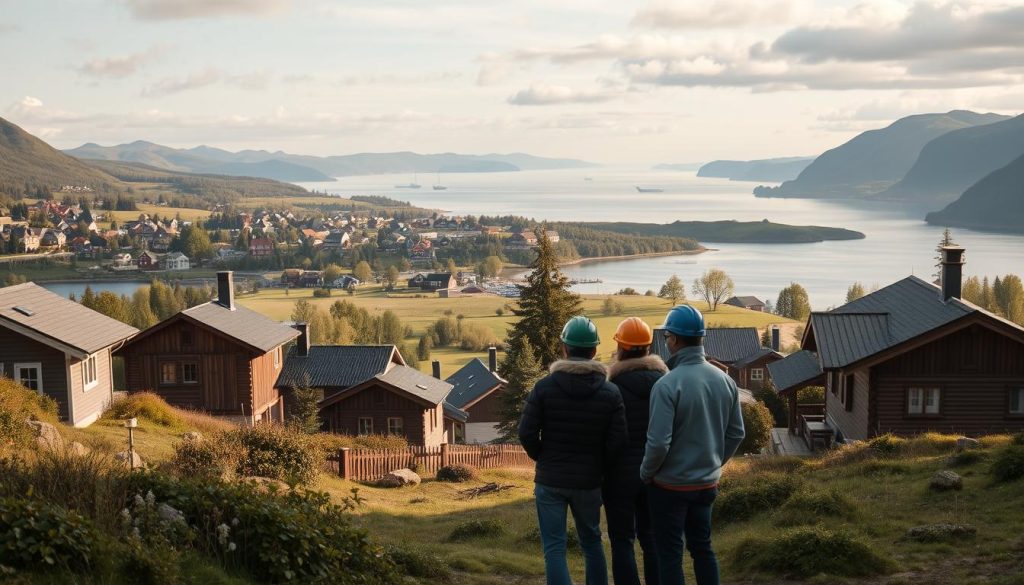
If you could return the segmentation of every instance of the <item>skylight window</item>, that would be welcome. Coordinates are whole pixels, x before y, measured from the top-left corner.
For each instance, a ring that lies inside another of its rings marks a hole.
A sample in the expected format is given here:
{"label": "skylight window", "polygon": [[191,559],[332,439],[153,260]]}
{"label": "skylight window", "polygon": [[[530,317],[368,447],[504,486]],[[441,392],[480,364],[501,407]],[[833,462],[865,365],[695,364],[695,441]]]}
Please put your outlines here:
{"label": "skylight window", "polygon": [[416,387],[421,389],[423,390],[427,390],[427,387],[421,384],[416,384]]}
{"label": "skylight window", "polygon": [[20,306],[16,306],[12,308],[15,311],[26,316],[33,316],[35,312],[25,307]]}

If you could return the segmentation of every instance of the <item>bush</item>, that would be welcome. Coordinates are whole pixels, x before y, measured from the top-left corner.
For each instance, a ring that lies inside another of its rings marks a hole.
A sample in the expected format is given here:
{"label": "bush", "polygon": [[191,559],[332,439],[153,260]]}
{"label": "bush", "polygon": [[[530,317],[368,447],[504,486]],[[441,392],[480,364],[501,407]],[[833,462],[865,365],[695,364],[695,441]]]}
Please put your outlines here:
{"label": "bush", "polygon": [[285,481],[290,483],[309,484],[316,480],[323,456],[309,436],[272,425],[259,425],[254,427],[245,427],[225,433],[219,437],[219,442],[226,443],[225,449],[232,449],[235,443],[240,449],[240,457],[235,471],[242,476],[263,477]]}
{"label": "bush", "polygon": [[460,327],[460,348],[469,351],[481,351],[493,346],[497,346],[500,342],[493,331],[485,325],[478,323],[471,323],[463,322]]}
{"label": "bush", "polygon": [[210,479],[225,478],[235,473],[242,457],[240,446],[234,442],[223,441],[218,438],[211,440],[185,440],[174,445],[174,454],[170,462],[171,467],[182,477],[194,477]]}
{"label": "bush", "polygon": [[[576,529],[571,520],[567,527],[566,540],[566,547],[567,551],[576,551],[580,549],[580,544],[578,534]],[[535,526],[520,537],[519,541],[541,545],[542,541],[539,526]]]}
{"label": "bush", "polygon": [[774,421],[771,413],[764,403],[758,401],[754,403],[743,403],[741,406],[745,431],[745,435],[738,452],[744,454],[753,453],[758,453],[769,444]]}
{"label": "bush", "polygon": [[734,565],[743,572],[764,572],[786,577],[802,579],[824,573],[849,577],[863,577],[880,574],[889,570],[892,563],[862,541],[843,531],[833,531],[820,527],[803,527],[787,530],[780,535],[774,534],[770,537],[749,538],[739,543],[734,553]]}
{"label": "bush", "polygon": [[58,421],[58,409],[55,401],[10,380],[0,376],[0,449],[7,446],[25,447],[31,445],[33,437],[32,431],[26,423],[26,419],[37,420],[57,425]]}
{"label": "bush", "polygon": [[478,474],[476,469],[470,466],[461,464],[454,464],[441,467],[437,473],[437,480],[447,482],[460,483],[472,480],[476,478]]}
{"label": "bush", "polygon": [[883,455],[893,455],[898,454],[907,443],[906,439],[888,433],[873,438],[868,443],[870,448]]}
{"label": "bush", "polygon": [[408,447],[408,442],[404,437],[393,435],[383,435],[379,434],[354,436],[329,433],[320,433],[310,437],[311,441],[324,453],[333,454],[341,448],[386,449],[404,449]]}
{"label": "bush", "polygon": [[495,309],[495,315],[499,317],[500,317],[504,316],[505,312],[504,308],[498,307],[500,308]]}
{"label": "bush", "polygon": [[490,519],[483,520],[472,520],[461,523],[455,527],[448,537],[447,542],[463,542],[475,539],[496,537],[504,535],[507,531],[505,524],[499,521]]}
{"label": "bush", "polygon": [[816,491],[803,489],[793,494],[778,511],[775,517],[775,524],[782,526],[791,526],[803,524],[813,524],[824,518],[852,519],[856,514],[856,504],[840,492],[834,489],[826,491]]}
{"label": "bush", "polygon": [[1018,433],[1012,436],[1011,440],[1011,444],[1016,445],[1024,445],[1024,432]]}
{"label": "bush", "polygon": [[797,400],[798,404],[823,404],[825,401],[825,388],[821,386],[809,386],[799,390],[797,393]]}
{"label": "bush", "polygon": [[110,420],[121,420],[133,418],[138,418],[165,427],[177,429],[182,429],[185,425],[184,421],[175,409],[155,393],[147,392],[132,393],[114,402],[110,408],[103,414],[103,418]]}
{"label": "bush", "polygon": [[89,564],[97,536],[92,524],[75,512],[70,512],[54,505],[15,498],[1,498],[0,503],[0,574],[22,569],[34,570],[62,569],[72,571],[86,568]]}
{"label": "bush", "polygon": [[1012,481],[1024,478],[1024,446],[1015,445],[1011,445],[1006,447],[996,454],[991,467],[990,474],[998,481]]}
{"label": "bush", "polygon": [[385,549],[385,553],[396,566],[402,574],[409,576],[429,579],[435,583],[450,583],[453,577],[452,570],[442,558],[436,555],[414,548],[391,546]]}
{"label": "bush", "polygon": [[313,290],[312,296],[315,298],[321,298],[330,297],[332,292],[331,289],[325,288],[317,288]]}
{"label": "bush", "polygon": [[623,302],[615,299],[612,297],[606,297],[602,305],[602,313],[606,316],[620,315],[625,310],[625,306]]}
{"label": "bush", "polygon": [[980,450],[973,449],[965,451],[958,452],[951,455],[947,458],[947,465],[954,467],[962,467],[972,465],[988,459],[988,454]]}
{"label": "bush", "polygon": [[753,397],[760,402],[764,403],[771,413],[773,418],[773,425],[776,427],[784,427],[788,426],[789,411],[787,403],[771,388],[762,388],[753,392]]}
{"label": "bush", "polygon": [[756,476],[753,480],[734,487],[733,482],[728,482],[723,486],[721,495],[713,508],[715,520],[722,522],[747,520],[762,512],[777,508],[789,499],[792,494],[801,486],[798,480],[791,475],[775,474],[768,474],[760,476]]}
{"label": "bush", "polygon": [[[449,317],[438,320],[428,329],[436,346],[448,346],[459,339],[459,325],[457,321]],[[450,310],[445,312],[450,314]]]}

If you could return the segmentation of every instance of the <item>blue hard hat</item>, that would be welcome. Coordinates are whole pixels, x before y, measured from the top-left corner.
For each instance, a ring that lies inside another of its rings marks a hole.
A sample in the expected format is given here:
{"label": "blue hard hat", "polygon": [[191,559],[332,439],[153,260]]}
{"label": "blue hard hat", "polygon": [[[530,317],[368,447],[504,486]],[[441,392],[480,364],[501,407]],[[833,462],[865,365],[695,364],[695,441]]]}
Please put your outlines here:
{"label": "blue hard hat", "polygon": [[706,335],[704,318],[700,311],[689,305],[683,304],[672,308],[667,315],[662,328],[675,335],[683,337],[703,337]]}

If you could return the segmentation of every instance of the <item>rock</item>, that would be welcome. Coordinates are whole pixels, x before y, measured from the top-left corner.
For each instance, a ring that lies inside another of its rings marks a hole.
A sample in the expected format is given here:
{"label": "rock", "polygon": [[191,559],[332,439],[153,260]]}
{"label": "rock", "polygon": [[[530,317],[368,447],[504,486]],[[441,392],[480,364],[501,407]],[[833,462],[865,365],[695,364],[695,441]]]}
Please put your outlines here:
{"label": "rock", "polygon": [[54,425],[43,421],[26,420],[27,424],[32,428],[37,438],[37,444],[42,448],[53,450],[63,447],[64,443],[61,435]]}
{"label": "rock", "polygon": [[959,437],[956,441],[956,446],[957,450],[961,450],[976,449],[981,448],[981,444],[979,440],[971,438],[965,437]]}
{"label": "rock", "polygon": [[940,491],[955,490],[961,490],[963,486],[963,481],[960,475],[950,470],[943,470],[935,473],[932,477],[930,481],[929,487],[934,490]]}
{"label": "rock", "polygon": [[90,450],[80,442],[75,441],[68,444],[66,448],[66,453],[78,456],[84,456],[88,454]]}
{"label": "rock", "polygon": [[196,431],[191,431],[183,434],[182,439],[186,441],[202,441],[204,438],[202,434]]}
{"label": "rock", "polygon": [[972,525],[950,524],[933,524],[914,527],[908,530],[906,536],[912,540],[925,543],[944,542],[972,538],[977,534],[977,529]]}
{"label": "rock", "polygon": [[418,485],[421,481],[420,476],[414,472],[408,469],[399,469],[390,472],[377,482],[376,486],[390,488],[401,487],[407,485]]}
{"label": "rock", "polygon": [[141,469],[143,465],[143,460],[137,451],[123,451],[114,455],[114,460],[127,466],[133,469]]}

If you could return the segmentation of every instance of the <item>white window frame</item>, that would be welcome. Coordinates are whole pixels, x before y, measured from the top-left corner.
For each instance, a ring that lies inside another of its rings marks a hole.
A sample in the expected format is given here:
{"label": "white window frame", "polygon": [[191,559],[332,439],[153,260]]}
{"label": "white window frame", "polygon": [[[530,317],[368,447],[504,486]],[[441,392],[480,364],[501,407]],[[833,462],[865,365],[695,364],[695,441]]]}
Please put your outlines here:
{"label": "white window frame", "polygon": [[[373,417],[358,417],[357,422],[357,436],[366,436],[373,435]],[[369,422],[367,426],[368,430],[364,432],[363,425],[364,420]]]}
{"label": "white window frame", "polygon": [[40,362],[15,362],[13,365],[13,378],[17,383],[22,384],[22,379],[20,375],[20,371],[22,368],[31,369],[36,369],[38,377],[38,387],[36,390],[41,396],[44,392],[42,370],[42,366]]}
{"label": "white window frame", "polygon": [[[941,388],[937,387],[908,387],[907,392],[907,403],[906,414],[918,416],[935,416],[941,414]],[[932,404],[929,404],[929,400],[932,400]]]}
{"label": "white window frame", "polygon": [[[181,384],[198,384],[199,380],[199,370],[198,363],[189,361],[190,362],[181,362]],[[186,366],[192,366],[195,370],[195,375],[193,379],[189,380],[186,375]]]}
{"label": "white window frame", "polygon": [[[405,436],[404,429],[404,417],[387,417],[388,435],[394,435]],[[393,422],[397,421],[398,432],[393,430]]]}
{"label": "white window frame", "polygon": [[750,377],[751,381],[764,381],[764,368],[752,368],[750,371]]}
{"label": "white window frame", "polygon": [[87,392],[98,385],[98,363],[97,354],[94,353],[86,357],[81,363],[83,386],[83,391]]}
{"label": "white window frame", "polygon": [[[1024,415],[1024,386],[1020,386],[1011,388],[1011,394],[1009,404],[1008,403],[1009,414],[1014,415]],[[1017,395],[1017,409],[1013,409],[1013,396]]]}

